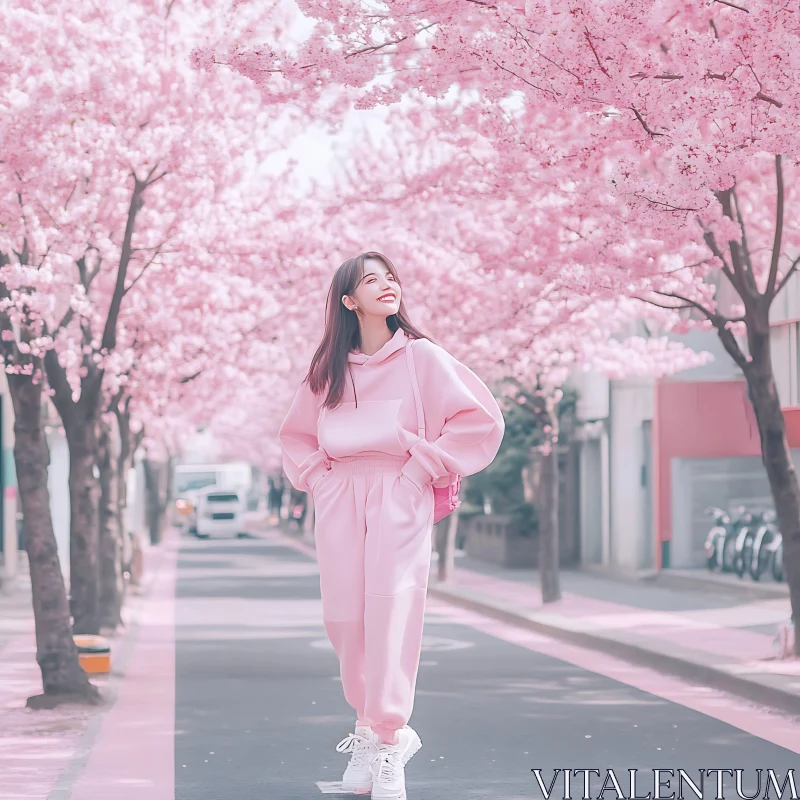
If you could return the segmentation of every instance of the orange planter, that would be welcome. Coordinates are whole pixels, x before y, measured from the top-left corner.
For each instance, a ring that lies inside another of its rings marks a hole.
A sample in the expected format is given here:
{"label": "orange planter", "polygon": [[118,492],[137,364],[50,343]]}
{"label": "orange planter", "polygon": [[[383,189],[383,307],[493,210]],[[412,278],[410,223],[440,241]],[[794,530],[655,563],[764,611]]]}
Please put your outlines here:
{"label": "orange planter", "polygon": [[101,674],[110,672],[110,647],[103,637],[92,635],[75,635],[73,639],[78,649],[80,666],[86,673],[95,674]]}

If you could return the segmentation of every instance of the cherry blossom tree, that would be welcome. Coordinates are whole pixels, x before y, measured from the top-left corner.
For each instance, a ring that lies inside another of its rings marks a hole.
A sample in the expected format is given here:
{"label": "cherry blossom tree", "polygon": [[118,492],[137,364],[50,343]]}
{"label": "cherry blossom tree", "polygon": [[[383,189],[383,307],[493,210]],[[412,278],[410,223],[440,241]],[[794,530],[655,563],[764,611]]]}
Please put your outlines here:
{"label": "cherry blossom tree", "polygon": [[[262,3],[256,13],[230,18],[235,2],[48,3],[28,0],[0,9],[0,37],[5,55],[0,70],[0,326],[18,428],[17,467],[31,563],[40,662],[46,696],[95,696],[79,667],[71,632],[98,632],[100,618],[98,599],[98,429],[104,410],[126,409],[125,376],[131,373],[136,332],[148,328],[141,296],[178,314],[172,325],[191,325],[203,314],[223,329],[230,314],[225,292],[259,303],[256,285],[268,273],[263,236],[241,248],[239,225],[268,205],[274,192],[252,174],[258,163],[279,148],[287,126],[273,136],[273,124],[284,111],[267,109],[249,80],[233,73],[200,73],[189,64],[188,53],[200,41],[246,40],[247,35],[279,35],[285,22],[280,7]],[[47,456],[38,415],[44,386],[60,413],[69,444],[71,521],[70,610],[66,603],[52,532],[45,481]]]}
{"label": "cherry blossom tree", "polygon": [[[524,3],[460,2],[448,0],[427,7],[405,0],[388,4],[349,3],[338,0],[307,0],[300,7],[317,25],[300,48],[287,52],[275,44],[219,50],[205,58],[232,65],[254,79],[268,97],[287,81],[303,85],[310,96],[338,84],[357,107],[369,108],[421,93],[437,101],[430,110],[444,130],[456,120],[479,129],[511,165],[536,153],[554,176],[572,174],[576,195],[574,207],[585,212],[585,224],[568,234],[559,227],[559,250],[583,251],[588,291],[635,278],[632,296],[692,313],[714,331],[744,374],[759,427],[763,458],[784,540],[793,613],[800,613],[800,488],[792,465],[771,363],[768,310],[797,268],[796,163],[800,138],[795,123],[800,97],[796,60],[791,55],[800,27],[794,7],[765,0],[604,0],[528,0]],[[581,133],[560,146],[563,128]],[[641,293],[644,277],[651,279],[648,292]]]}
{"label": "cherry blossom tree", "polygon": [[[554,247],[573,230],[588,230],[594,219],[574,202],[574,180],[551,180],[534,157],[517,157],[512,171],[507,157],[488,146],[485,138],[468,127],[451,124],[446,131],[438,127],[436,118],[406,107],[389,120],[393,140],[379,148],[357,141],[325,205],[330,226],[349,235],[352,228],[363,236],[392,240],[392,252],[419,269],[409,290],[425,300],[420,310],[439,341],[495,385],[508,402],[526,402],[547,433],[543,446],[530,454],[542,483],[542,589],[546,601],[558,599],[557,568],[557,458],[559,403],[564,382],[573,371],[593,365],[612,377],[645,375],[657,377],[704,363],[708,357],[658,335],[648,339],[624,333],[645,313],[663,334],[684,324],[677,311],[643,306],[639,301],[625,298],[633,278],[621,286],[618,274],[594,284],[584,265],[585,250]],[[648,279],[639,279],[638,287],[643,293],[649,286]]]}
{"label": "cherry blossom tree", "polygon": [[[550,414],[548,446],[531,457],[542,461],[545,482],[555,469],[554,445],[558,444],[557,405],[561,387],[572,370],[600,362],[607,373],[660,375],[704,362],[706,357],[659,337],[648,342],[635,338],[612,339],[647,309],[638,301],[621,299],[610,281],[606,300],[575,289],[588,281],[581,262],[558,253],[536,237],[546,223],[568,225],[568,205],[551,186],[528,170],[520,170],[520,185],[512,185],[502,177],[507,162],[471,130],[435,131],[435,121],[405,111],[393,124],[392,142],[379,148],[369,141],[356,141],[331,187],[314,193],[315,208],[298,207],[298,215],[315,233],[312,250],[303,256],[311,263],[292,271],[293,282],[281,287],[282,320],[293,327],[281,345],[288,352],[302,353],[288,373],[299,381],[314,342],[307,331],[320,329],[307,310],[317,307],[321,318],[328,282],[338,263],[354,253],[374,248],[388,254],[399,267],[407,301],[417,324],[501,391],[504,382],[518,388],[508,398],[538,393],[545,401],[537,414]],[[547,601],[558,599],[557,568],[557,516],[542,537],[543,589]],[[557,512],[557,482],[552,481],[542,490],[549,517]],[[677,312],[649,309],[666,329],[680,321]],[[283,380],[271,391],[282,411],[292,397]],[[540,268],[536,254],[544,252],[549,247],[558,261]],[[508,194],[494,190],[493,181],[513,188]],[[273,436],[281,419],[278,415],[268,433]],[[322,273],[314,269],[313,262],[327,264]],[[284,407],[276,400],[285,394]]]}

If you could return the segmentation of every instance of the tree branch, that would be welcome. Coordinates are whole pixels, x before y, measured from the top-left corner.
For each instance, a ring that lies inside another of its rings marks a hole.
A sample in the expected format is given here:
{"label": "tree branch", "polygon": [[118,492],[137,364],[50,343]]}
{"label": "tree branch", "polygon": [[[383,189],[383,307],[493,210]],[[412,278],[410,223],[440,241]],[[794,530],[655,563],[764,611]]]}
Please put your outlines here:
{"label": "tree branch", "polygon": [[642,115],[635,107],[631,106],[631,109],[634,113],[636,117],[645,130],[648,135],[652,137],[665,135],[662,133],[658,133],[651,130]]}
{"label": "tree branch", "polygon": [[694,308],[702,313],[716,326],[729,320],[716,313],[711,311],[700,303],[692,300],[676,293],[666,292],[662,292],[657,290],[653,290],[654,293],[663,297],[673,298],[684,303],[689,307]]}
{"label": "tree branch", "polygon": [[738,221],[742,232],[742,255],[747,269],[751,275],[755,275],[749,249],[744,221],[738,201],[738,197],[733,187],[731,194]]}
{"label": "tree branch", "polygon": [[[656,294],[666,297],[672,297],[690,305],[703,313],[714,326],[725,349],[740,369],[746,374],[750,366],[735,337],[728,327],[729,323],[746,321],[745,318],[730,319],[711,311],[701,304],[678,294],[661,292],[654,290]],[[657,306],[660,305],[651,301],[645,301]]]}
{"label": "tree branch", "polygon": [[147,263],[143,267],[140,272],[132,281],[124,291],[122,295],[126,295],[130,292],[143,276],[149,267],[154,261],[157,256],[161,253],[160,249],[155,252]]}
{"label": "tree branch", "polygon": [[[83,288],[88,292],[92,283],[99,273],[102,265],[102,257],[98,257],[98,262],[94,269],[89,273],[87,270],[86,265],[85,254],[76,262],[79,270],[79,274]],[[87,248],[87,253],[88,251],[96,248],[90,247]]]}
{"label": "tree branch", "polygon": [[53,401],[63,421],[67,423],[74,413],[74,403],[72,399],[72,390],[67,378],[66,372],[59,362],[57,353],[54,348],[49,348],[44,355],[44,364],[48,382],[54,392]]}
{"label": "tree branch", "polygon": [[[638,199],[643,199],[653,204],[661,206],[669,210],[688,212],[692,211],[696,212],[702,209],[687,207],[677,207],[665,202],[655,200],[643,195],[633,195]],[[663,135],[661,134],[653,134],[656,135]]]}
{"label": "tree branch", "polygon": [[558,94],[554,90],[546,89],[535,84],[520,75],[498,63],[497,61],[491,60],[492,63],[499,69],[513,76],[528,85],[532,88],[550,95],[554,98],[558,98]]}
{"label": "tree branch", "polygon": [[775,291],[773,297],[778,295],[788,282],[788,281],[797,270],[800,265],[800,255],[798,258],[794,260],[786,274],[782,278]]}
{"label": "tree branch", "polygon": [[661,304],[649,299],[637,296],[635,299],[661,309],[668,310],[682,310],[691,309],[695,307],[690,304],[685,304],[674,306],[670,306]]}
{"label": "tree branch", "polygon": [[738,279],[731,267],[726,260],[721,250],[717,244],[712,232],[707,229],[701,220],[697,219],[704,231],[703,238],[713,255],[717,257],[722,263],[722,271],[740,297],[744,300],[745,294],[739,284]]}
{"label": "tree branch", "polygon": [[606,76],[606,77],[610,77],[608,70],[604,67],[600,60],[599,56],[591,38],[588,28],[585,28],[584,33],[598,65],[601,70]]}
{"label": "tree branch", "polygon": [[727,327],[717,328],[719,338],[725,349],[746,376],[750,369],[750,363],[744,355],[733,333]]}
{"label": "tree branch", "polygon": [[715,0],[713,1],[745,12],[750,14],[749,9],[742,6],[737,5],[729,0]]}
{"label": "tree branch", "polygon": [[179,380],[179,384],[186,384],[194,380],[200,376],[204,371],[204,369],[202,369],[189,376],[184,377]]}
{"label": "tree branch", "polygon": [[135,227],[135,219],[143,204],[142,195],[149,183],[140,181],[134,175],[134,188],[132,193],[117,273],[116,281],[101,341],[101,349],[111,353],[116,345],[117,324],[122,302],[125,292],[125,285],[132,247],[132,239]]}
{"label": "tree branch", "polygon": [[[739,281],[737,288],[742,299],[745,303],[749,300],[754,300],[761,297],[754,275],[747,267],[740,242],[730,240],[729,246],[734,273]],[[723,212],[729,219],[734,220],[733,198],[734,194],[734,189],[714,192],[723,208]]]}
{"label": "tree branch", "polygon": [[771,262],[765,295],[770,302],[774,296],[781,250],[784,219],[784,205],[785,197],[782,164],[782,157],[779,153],[775,158],[775,165],[777,185],[776,219]]}

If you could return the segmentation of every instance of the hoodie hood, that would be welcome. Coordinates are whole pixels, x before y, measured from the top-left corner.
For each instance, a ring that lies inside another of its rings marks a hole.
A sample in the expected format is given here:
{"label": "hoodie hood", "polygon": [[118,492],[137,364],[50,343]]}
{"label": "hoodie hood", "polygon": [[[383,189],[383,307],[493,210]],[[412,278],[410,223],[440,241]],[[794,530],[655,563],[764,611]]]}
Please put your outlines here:
{"label": "hoodie hood", "polygon": [[350,351],[348,354],[348,362],[367,366],[381,363],[385,361],[392,355],[406,346],[409,337],[402,328],[398,328],[391,339],[384,344],[378,351],[371,355]]}

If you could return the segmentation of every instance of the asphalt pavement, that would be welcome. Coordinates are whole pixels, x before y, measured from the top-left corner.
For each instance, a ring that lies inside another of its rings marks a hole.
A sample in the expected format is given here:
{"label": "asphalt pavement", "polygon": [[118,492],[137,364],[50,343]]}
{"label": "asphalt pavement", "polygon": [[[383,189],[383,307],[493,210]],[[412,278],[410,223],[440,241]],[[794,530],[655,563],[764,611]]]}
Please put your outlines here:
{"label": "asphalt pavement", "polygon": [[[598,798],[607,769],[613,769],[627,796],[630,769],[640,770],[637,788],[642,796],[653,790],[653,769],[683,769],[697,782],[701,769],[743,769],[744,793],[756,794],[757,769],[774,769],[781,781],[790,768],[800,768],[798,723],[708,688],[697,687],[530,633],[430,598],[415,706],[410,723],[422,737],[423,747],[405,768],[409,800],[527,800],[544,796],[531,769],[538,768],[547,784],[557,769],[599,769],[601,779],[592,774],[589,795]],[[261,538],[227,541],[183,539],[178,560],[175,637],[175,799],[186,800],[306,800],[334,792],[348,759],[334,747],[353,728],[354,716],[342,697],[337,661],[322,628],[318,578],[314,558],[288,545],[278,533],[269,531]],[[583,776],[572,777],[572,799],[583,797]],[[706,797],[715,797],[714,777],[706,774]],[[726,776],[724,797],[736,797],[731,778]],[[608,787],[602,796],[608,799],[620,796]],[[563,797],[562,783],[557,782],[554,797]],[[696,796],[684,787],[684,798]]]}

